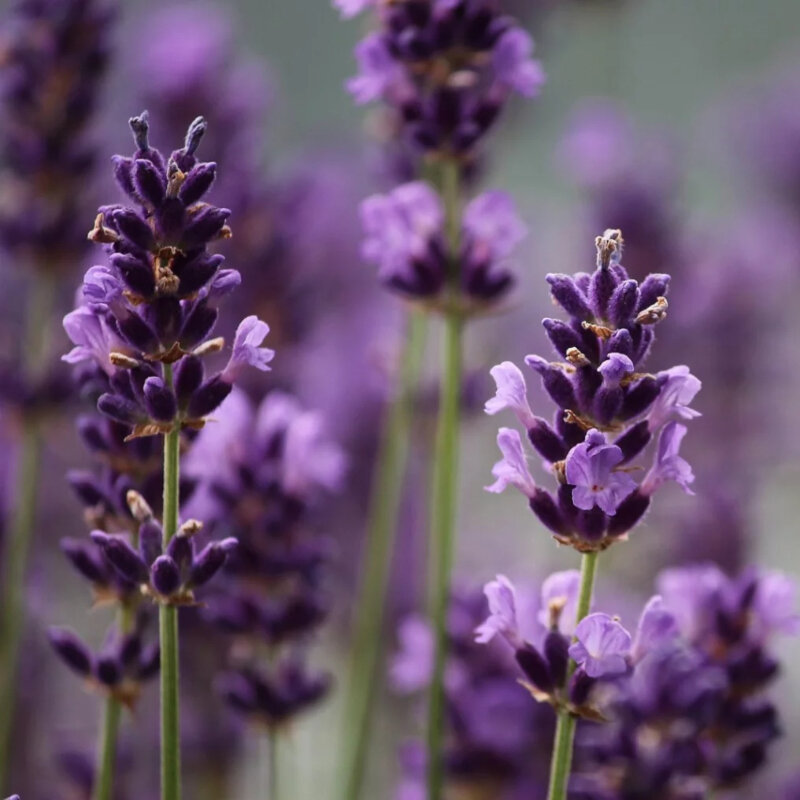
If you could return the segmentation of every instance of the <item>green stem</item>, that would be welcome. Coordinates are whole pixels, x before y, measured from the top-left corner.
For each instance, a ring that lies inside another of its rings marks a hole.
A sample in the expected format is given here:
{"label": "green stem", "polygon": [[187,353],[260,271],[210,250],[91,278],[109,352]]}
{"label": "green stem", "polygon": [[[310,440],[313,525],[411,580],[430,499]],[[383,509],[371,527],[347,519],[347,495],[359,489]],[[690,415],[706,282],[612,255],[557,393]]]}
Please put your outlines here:
{"label": "green stem", "polygon": [[[444,346],[437,429],[433,465],[433,486],[430,501],[429,555],[431,620],[435,639],[435,659],[429,695],[427,735],[427,800],[440,800],[444,786],[443,748],[445,707],[444,676],[447,653],[447,614],[449,602],[451,573],[454,560],[458,486],[458,460],[462,357],[463,320],[457,308],[450,308],[445,315]],[[449,288],[457,301],[460,285],[460,274],[458,256],[460,245],[460,168],[456,161],[448,160],[442,164],[440,188],[446,215],[446,228],[450,257]]]}
{"label": "green stem", "polygon": [[270,728],[266,735],[266,766],[267,773],[265,776],[264,786],[267,792],[263,800],[278,800],[280,795],[279,788],[278,749],[278,733],[274,728]]}
{"label": "green stem", "polygon": [[[28,559],[36,518],[37,500],[43,431],[42,419],[34,413],[26,415],[23,411],[15,507],[3,554],[2,595],[0,599],[0,795],[8,777],[11,764],[10,741],[13,722],[20,643],[25,617],[24,593]],[[27,378],[36,379],[48,363],[49,326],[55,299],[55,285],[49,276],[37,275],[33,282],[26,321],[26,330],[22,343],[22,368]]]}
{"label": "green stem", "polygon": [[[551,764],[548,800],[566,800],[568,783],[571,771],[574,738],[577,719],[563,708],[558,714]],[[597,568],[598,552],[584,553],[582,559],[580,588],[576,616],[576,624],[589,614]],[[567,681],[575,671],[576,664],[570,659]]]}
{"label": "green stem", "polygon": [[[162,791],[161,800],[181,800],[180,753],[178,609],[173,605],[161,605],[159,611],[159,621],[161,656],[161,771]],[[167,434],[164,439],[163,529],[163,542],[165,550],[178,528],[180,437],[180,431],[177,426],[173,431]],[[165,382],[172,384],[172,365],[164,365]]]}
{"label": "green stem", "polygon": [[345,742],[343,800],[356,800],[362,793],[375,699],[381,682],[380,669],[383,616],[398,513],[402,496],[408,455],[414,389],[417,384],[424,354],[426,319],[422,311],[414,310],[408,316],[406,338],[395,395],[385,417],[370,500],[362,583],[357,597],[355,625],[345,709]]}

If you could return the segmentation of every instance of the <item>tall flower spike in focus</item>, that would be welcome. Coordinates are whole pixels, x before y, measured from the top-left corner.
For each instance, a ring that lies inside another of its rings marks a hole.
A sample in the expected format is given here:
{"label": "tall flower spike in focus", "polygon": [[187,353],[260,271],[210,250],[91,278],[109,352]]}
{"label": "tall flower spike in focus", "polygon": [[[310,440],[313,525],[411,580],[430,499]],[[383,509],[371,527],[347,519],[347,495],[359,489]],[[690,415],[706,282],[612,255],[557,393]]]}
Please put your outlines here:
{"label": "tall flower spike in focus", "polygon": [[[119,585],[136,587],[159,605],[161,656],[161,704],[162,800],[178,800],[180,793],[180,740],[178,702],[178,606],[194,602],[194,590],[210,581],[237,543],[231,539],[211,543],[198,552],[192,538],[202,526],[192,519],[178,525],[181,432],[200,429],[231,391],[246,365],[265,371],[274,354],[262,344],[270,328],[255,316],[246,317],[238,326],[227,365],[207,376],[204,362],[225,348],[224,339],[212,337],[221,300],[238,286],[241,278],[236,270],[222,268],[224,256],[208,252],[209,243],[230,238],[229,211],[203,201],[215,178],[216,164],[198,161],[195,154],[207,127],[201,116],[190,124],[183,147],[166,157],[150,146],[147,112],[129,120],[136,148],[132,157],[114,157],[114,176],[132,204],[101,206],[88,238],[106,248],[107,264],[90,267],[83,281],[83,305],[65,317],[64,326],[75,347],[63,360],[93,367],[105,389],[96,402],[100,413],[129,430],[126,441],[157,435],[164,436],[163,498],[162,523],[157,522],[147,502],[137,493],[127,495],[136,524],[122,534],[94,531],[92,538]],[[107,578],[88,559],[79,558],[84,574]]]}
{"label": "tall flower spike in focus", "polygon": [[514,283],[505,261],[526,232],[508,196],[501,192],[487,192],[465,204],[465,187],[476,174],[486,137],[513,93],[535,97],[544,80],[540,64],[532,58],[533,40],[498,3],[428,0],[410,3],[333,0],[344,17],[352,17],[369,9],[374,12],[376,27],[355,47],[359,71],[346,85],[358,104],[381,101],[382,128],[397,168],[393,172],[407,181],[387,194],[370,197],[363,203],[361,213],[365,234],[363,257],[378,266],[381,281],[418,306],[411,312],[397,398],[390,410],[370,515],[362,595],[359,599],[347,723],[344,798],[359,797],[366,758],[374,682],[379,674],[381,618],[406,455],[405,445],[411,417],[408,401],[422,357],[424,312],[438,310],[445,318],[440,398],[430,508],[431,592],[436,648],[428,721],[428,792],[430,800],[440,800],[445,772],[441,758],[444,717],[443,675],[447,642],[446,619],[455,532],[463,325],[468,317],[496,306]]}

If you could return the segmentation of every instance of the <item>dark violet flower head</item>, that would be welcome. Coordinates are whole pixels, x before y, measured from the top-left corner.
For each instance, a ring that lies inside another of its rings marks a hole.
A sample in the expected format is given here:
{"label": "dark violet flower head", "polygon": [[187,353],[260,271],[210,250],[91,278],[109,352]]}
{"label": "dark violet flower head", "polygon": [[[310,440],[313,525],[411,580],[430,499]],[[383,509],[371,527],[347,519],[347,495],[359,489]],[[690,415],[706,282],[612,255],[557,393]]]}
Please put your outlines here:
{"label": "dark violet flower head", "polygon": [[441,197],[428,183],[417,181],[399,186],[388,194],[369,197],[362,203],[361,214],[365,235],[362,253],[364,259],[378,266],[381,282],[407,296],[433,304],[441,297],[454,256],[458,262],[461,297],[450,299],[468,309],[473,306],[482,307],[497,301],[511,288],[514,280],[506,262],[527,231],[508,195],[499,191],[485,192],[469,202],[464,210],[460,252],[455,256],[449,255],[445,232],[445,214]]}
{"label": "dark violet flower head", "polygon": [[334,4],[347,18],[373,7],[378,25],[354,49],[359,71],[346,85],[357,104],[382,101],[387,118],[383,127],[395,131],[397,148],[407,150],[407,160],[418,163],[421,157],[434,158],[444,155],[457,158],[465,171],[480,152],[480,144],[497,119],[513,92],[529,98],[537,95],[545,79],[540,63],[532,58],[534,46],[531,36],[497,3],[451,2],[447,0],[423,0],[411,3],[367,2],[363,0],[335,0]]}
{"label": "dark violet flower head", "polygon": [[71,363],[88,361],[106,375],[107,387],[96,403],[101,413],[129,428],[133,437],[163,433],[175,428],[197,428],[221,404],[245,365],[266,371],[273,352],[261,346],[269,328],[255,317],[249,317],[240,324],[227,368],[207,378],[202,360],[223,348],[224,340],[210,338],[218,316],[219,302],[240,282],[237,271],[222,268],[223,256],[209,253],[209,243],[230,237],[227,219],[230,212],[202,201],[214,181],[216,165],[197,161],[195,153],[208,126],[199,116],[190,124],[183,147],[167,158],[150,146],[148,117],[145,113],[129,121],[137,150],[131,158],[115,157],[115,176],[133,205],[102,206],[89,239],[107,246],[108,266],[90,268],[83,282],[84,305],[65,318],[65,328],[76,347],[64,358]]}
{"label": "dark violet flower head", "polygon": [[625,670],[617,679],[607,678],[607,691],[596,698],[606,722],[586,737],[578,755],[579,773],[575,779],[576,798],[625,798],[642,796],[685,800],[740,787],[765,761],[770,743],[780,734],[778,712],[767,690],[779,667],[769,649],[774,635],[799,632],[795,586],[782,574],[747,571],[733,580],[709,564],[664,571],[658,582],[662,595],[651,599],[641,616]]}
{"label": "dark violet flower head", "polygon": [[[654,326],[666,317],[668,276],[655,274],[640,283],[629,278],[620,261],[623,240],[618,230],[607,230],[597,241],[597,267],[593,273],[547,275],[553,298],[569,316],[569,322],[546,318],[542,324],[561,361],[552,362],[532,354],[525,361],[539,376],[557,411],[552,423],[535,414],[528,401],[524,375],[512,362],[503,362],[490,370],[498,389],[484,408],[491,415],[509,409],[526,430],[528,440],[560,484],[556,496],[537,486],[529,471],[521,437],[505,427],[497,435],[503,459],[492,468],[497,481],[487,489],[497,493],[512,484],[528,498],[532,510],[559,541],[583,551],[599,550],[626,536],[646,512],[652,495],[667,481],[676,481],[688,494],[694,477],[690,465],[678,452],[687,429],[683,423],[700,415],[689,406],[701,385],[685,366],[678,366],[652,375],[643,368],[654,339]],[[657,436],[653,466],[639,481],[637,469],[632,463]]]}
{"label": "dark violet flower head", "polygon": [[0,245],[21,265],[49,272],[73,269],[86,247],[83,216],[91,205],[96,149],[91,137],[99,91],[109,61],[111,29],[116,15],[114,5],[101,0],[15,0],[4,17],[0,39],[2,70],[0,82]]}

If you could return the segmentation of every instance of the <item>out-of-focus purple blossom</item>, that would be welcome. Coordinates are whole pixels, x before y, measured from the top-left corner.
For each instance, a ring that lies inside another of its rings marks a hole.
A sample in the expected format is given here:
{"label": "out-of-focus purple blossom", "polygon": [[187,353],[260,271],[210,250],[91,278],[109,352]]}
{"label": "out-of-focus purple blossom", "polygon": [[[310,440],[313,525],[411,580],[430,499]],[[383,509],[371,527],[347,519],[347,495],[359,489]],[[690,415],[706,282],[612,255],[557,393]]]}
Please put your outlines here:
{"label": "out-of-focus purple blossom", "polygon": [[679,632],[676,618],[665,606],[663,599],[659,596],[654,596],[647,603],[640,617],[631,650],[631,657],[634,664],[639,662],[647,653],[658,649],[678,636]]}
{"label": "out-of-focus purple blossom", "polygon": [[489,605],[490,616],[476,631],[476,643],[485,644],[492,640],[496,634],[500,634],[515,648],[519,647],[522,643],[517,622],[515,589],[505,576],[499,575],[495,581],[489,583],[483,588]]}
{"label": "out-of-focus purple blossom", "polygon": [[627,659],[631,646],[631,636],[620,623],[603,613],[595,613],[589,615],[579,622],[575,630],[575,642],[569,647],[569,656],[592,678],[600,678],[624,673],[627,668]]}
{"label": "out-of-focus purple blossom", "polygon": [[[445,217],[441,198],[428,183],[417,181],[399,186],[386,195],[374,195],[362,203],[361,215],[366,238],[361,252],[366,260],[378,266],[381,281],[405,295],[428,302],[440,299],[451,268],[444,227]],[[505,261],[527,232],[519,218],[510,197],[501,192],[488,192],[473,199],[465,208],[462,226],[461,247],[458,257],[460,286],[464,297],[455,299],[467,308],[471,305],[484,306],[500,299],[512,286],[514,280]]]}
{"label": "out-of-focus purple blossom", "polygon": [[[531,414],[524,381],[509,361],[497,366],[492,373],[498,383],[498,395],[487,403],[486,413],[496,413],[504,408],[511,409],[526,428],[528,439],[560,484],[556,497],[536,486],[528,470],[520,438],[505,428],[498,439],[505,457],[492,471],[499,480],[488,489],[498,492],[514,484],[529,498],[531,509],[558,540],[585,551],[603,549],[636,526],[649,507],[651,494],[667,479],[677,480],[686,491],[693,478],[690,466],[676,453],[685,428],[669,420],[694,418],[698,413],[687,406],[699,388],[699,381],[683,366],[653,376],[642,369],[654,341],[654,326],[666,317],[669,276],[654,273],[640,283],[629,278],[620,261],[623,241],[619,230],[608,230],[597,239],[597,266],[594,273],[547,275],[553,299],[568,313],[569,322],[547,318],[542,323],[554,349],[564,361],[550,362],[539,356],[528,356],[525,362],[540,375],[544,389],[558,408],[553,424]],[[639,485],[630,463],[647,448],[655,432],[660,432],[655,466]]]}

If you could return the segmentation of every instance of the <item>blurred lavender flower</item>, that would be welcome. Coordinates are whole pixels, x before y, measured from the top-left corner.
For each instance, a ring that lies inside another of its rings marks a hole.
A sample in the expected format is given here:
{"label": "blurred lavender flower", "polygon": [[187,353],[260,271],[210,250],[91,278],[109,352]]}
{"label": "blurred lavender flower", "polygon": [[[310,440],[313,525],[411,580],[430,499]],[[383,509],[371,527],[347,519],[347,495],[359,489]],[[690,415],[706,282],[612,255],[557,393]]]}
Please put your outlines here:
{"label": "blurred lavender flower", "polygon": [[[514,661],[507,648],[500,645],[479,646],[474,641],[474,631],[481,617],[483,602],[478,592],[457,591],[451,599],[448,624],[450,643],[445,681],[448,727],[445,754],[448,786],[471,797],[491,797],[506,800],[521,798],[545,798],[546,790],[549,738],[552,734],[552,716],[543,705],[520,702]],[[429,685],[433,668],[434,642],[428,623],[413,615],[403,621],[398,630],[400,648],[391,665],[390,678],[396,690],[404,694],[421,692]],[[498,603],[493,607],[497,613],[484,629],[482,640],[511,623],[512,610],[518,603],[521,616],[527,620],[535,616],[534,604],[525,592],[518,598],[507,579],[500,578],[490,594]],[[395,796],[399,800],[425,797],[425,753],[417,742],[409,742],[401,754],[403,777]]]}
{"label": "blurred lavender flower", "polygon": [[[541,376],[543,385],[558,409],[553,425],[533,414],[528,402],[523,374],[511,361],[492,368],[498,392],[485,406],[489,415],[510,409],[527,430],[528,439],[560,483],[556,498],[536,484],[529,471],[519,434],[503,427],[497,437],[503,457],[492,469],[497,481],[486,489],[497,493],[514,484],[528,499],[532,510],[559,541],[583,551],[597,551],[626,536],[646,512],[652,495],[666,480],[674,480],[688,493],[694,474],[677,451],[686,429],[681,423],[699,415],[689,406],[701,384],[684,366],[652,374],[641,371],[654,339],[653,326],[666,317],[669,275],[651,274],[641,284],[629,278],[620,262],[622,239],[619,230],[608,230],[596,240],[598,254],[596,272],[547,276],[553,298],[570,315],[569,323],[547,318],[542,322],[553,347],[565,361],[552,363],[538,356],[528,356],[525,361]],[[658,440],[653,467],[637,485],[629,465],[657,435]]]}
{"label": "blurred lavender flower", "polygon": [[[331,550],[328,540],[315,534],[308,513],[323,493],[339,489],[345,464],[341,450],[326,437],[320,414],[304,410],[293,397],[275,390],[264,399],[257,410],[242,394],[234,393],[226,403],[232,425],[206,429],[199,437],[185,468],[201,482],[193,503],[202,503],[218,528],[238,541],[237,552],[226,571],[226,591],[206,612],[206,618],[225,632],[238,636],[228,667],[217,683],[221,693],[232,708],[270,727],[282,724],[322,697],[329,686],[329,677],[310,673],[301,658],[307,640],[325,617],[327,601],[322,590],[322,570]],[[278,660],[269,667],[261,663],[260,653],[265,643]],[[250,433],[245,439],[235,433],[242,428]],[[213,464],[205,456],[209,451],[216,455]]]}

